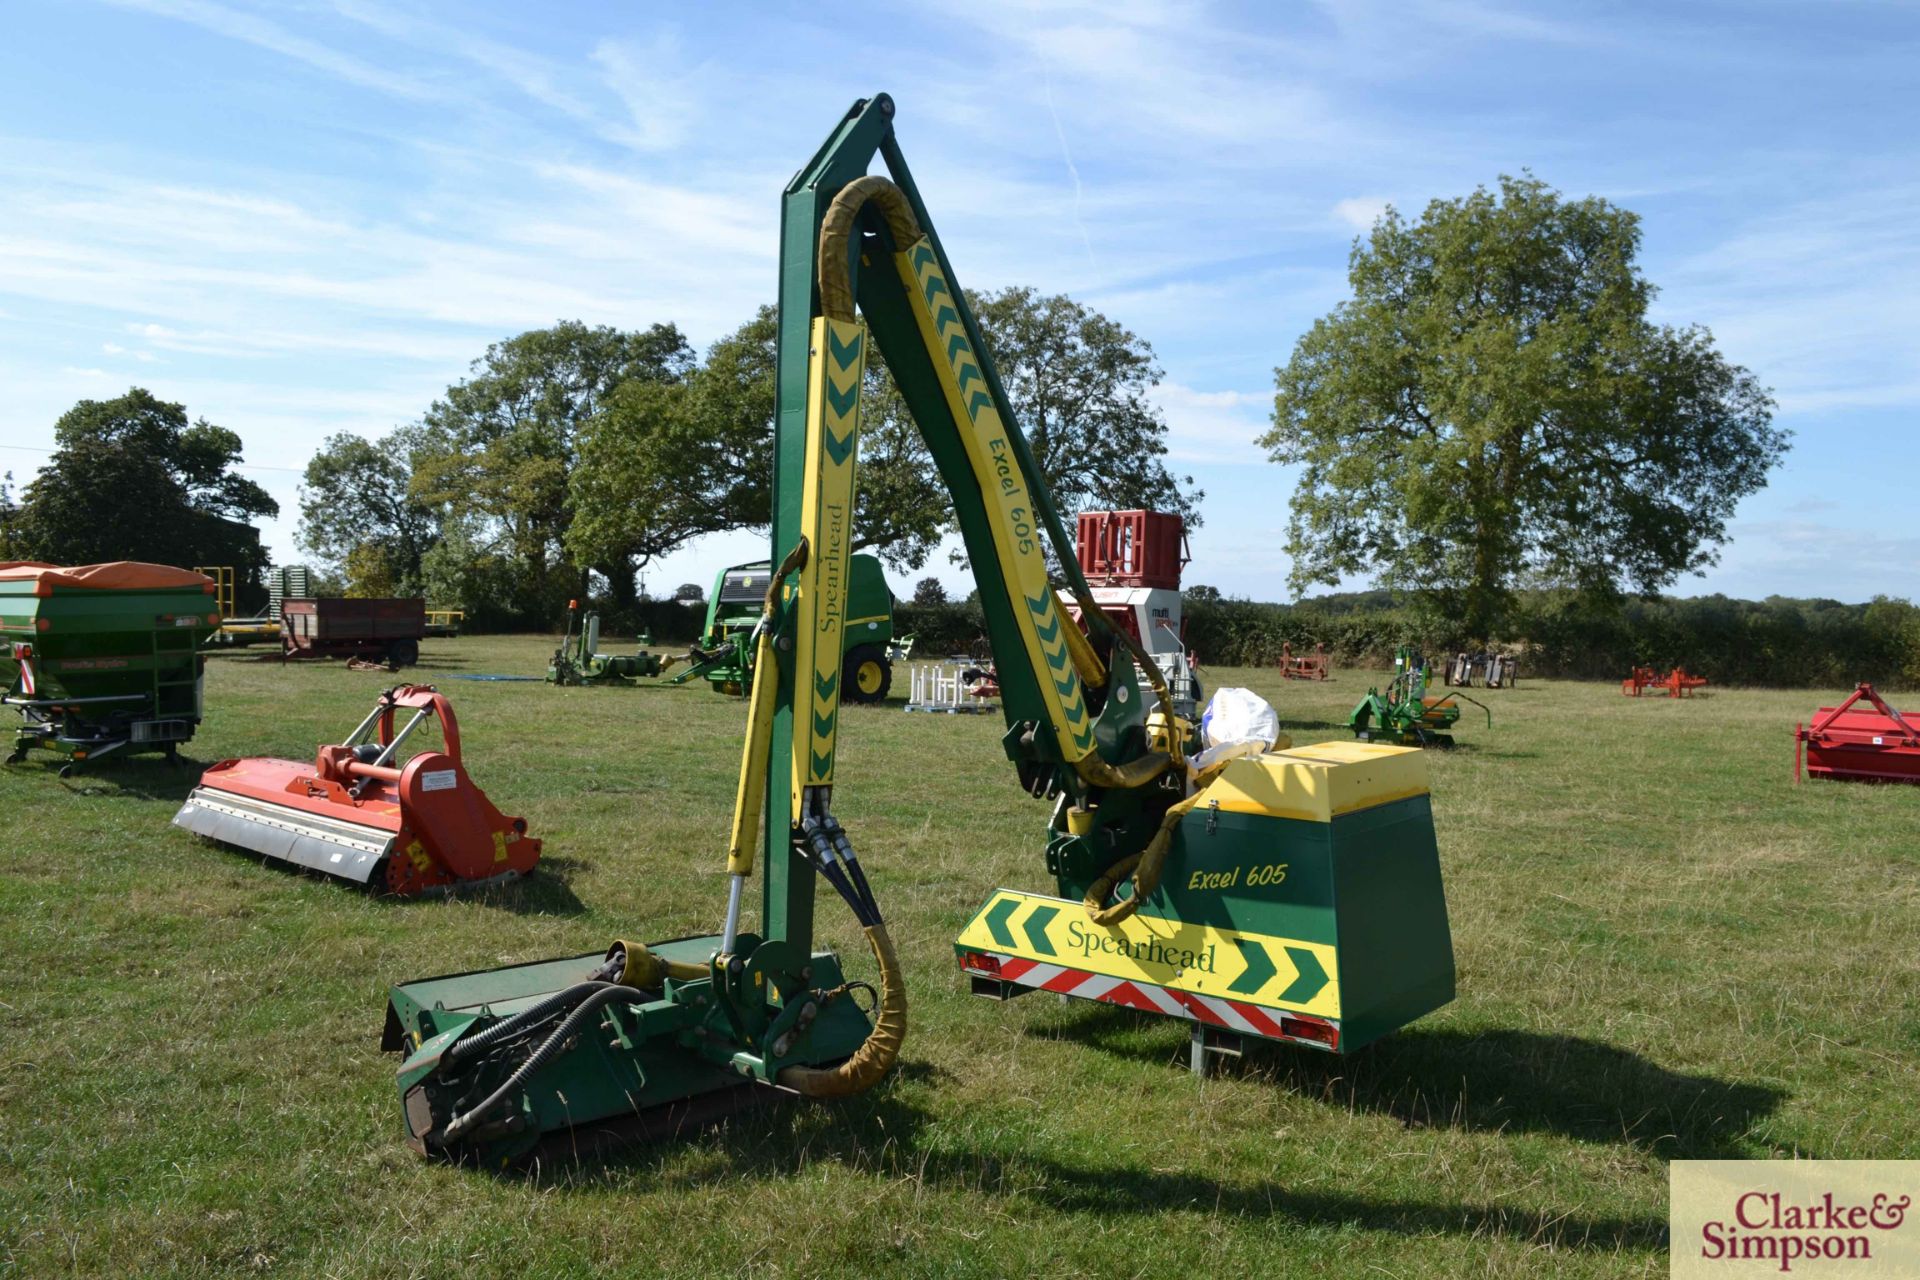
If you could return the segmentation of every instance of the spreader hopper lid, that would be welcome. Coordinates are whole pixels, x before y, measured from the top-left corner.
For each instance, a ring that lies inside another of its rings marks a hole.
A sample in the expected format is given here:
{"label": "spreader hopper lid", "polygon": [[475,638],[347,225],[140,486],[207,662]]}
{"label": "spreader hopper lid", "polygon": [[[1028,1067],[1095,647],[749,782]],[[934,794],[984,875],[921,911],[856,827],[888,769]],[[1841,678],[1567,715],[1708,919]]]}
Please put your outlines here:
{"label": "spreader hopper lid", "polygon": [[1325,822],[1349,813],[1429,793],[1426,754],[1415,748],[1363,742],[1327,742],[1234,759],[1207,788],[1201,802],[1202,809],[1216,805],[1226,811]]}
{"label": "spreader hopper lid", "polygon": [[44,562],[14,561],[0,563],[0,580],[35,580],[42,586],[112,590],[174,588],[211,589],[215,583],[206,575],[172,566],[132,561],[120,561],[78,566],[57,566]]}

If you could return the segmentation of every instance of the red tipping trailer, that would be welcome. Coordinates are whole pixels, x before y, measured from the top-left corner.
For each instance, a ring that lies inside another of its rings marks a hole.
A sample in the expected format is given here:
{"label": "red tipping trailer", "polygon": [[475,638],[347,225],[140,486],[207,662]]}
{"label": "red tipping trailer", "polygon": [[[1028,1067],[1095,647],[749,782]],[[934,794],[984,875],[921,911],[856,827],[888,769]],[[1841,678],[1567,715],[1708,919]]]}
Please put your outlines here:
{"label": "red tipping trailer", "polygon": [[282,602],[282,632],[285,657],[303,659],[334,657],[386,660],[396,667],[412,665],[418,661],[420,642],[426,631],[426,612],[422,598],[291,598]]}

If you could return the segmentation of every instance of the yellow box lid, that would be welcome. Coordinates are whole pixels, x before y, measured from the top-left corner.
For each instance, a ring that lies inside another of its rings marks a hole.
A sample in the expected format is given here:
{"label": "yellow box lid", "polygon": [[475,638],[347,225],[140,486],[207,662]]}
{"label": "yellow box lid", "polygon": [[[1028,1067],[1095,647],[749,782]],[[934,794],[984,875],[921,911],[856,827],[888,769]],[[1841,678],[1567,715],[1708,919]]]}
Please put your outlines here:
{"label": "yellow box lid", "polygon": [[1345,814],[1429,792],[1427,762],[1421,749],[1356,741],[1320,743],[1231,760],[1204,792],[1199,807],[1217,805],[1221,810],[1324,822]]}

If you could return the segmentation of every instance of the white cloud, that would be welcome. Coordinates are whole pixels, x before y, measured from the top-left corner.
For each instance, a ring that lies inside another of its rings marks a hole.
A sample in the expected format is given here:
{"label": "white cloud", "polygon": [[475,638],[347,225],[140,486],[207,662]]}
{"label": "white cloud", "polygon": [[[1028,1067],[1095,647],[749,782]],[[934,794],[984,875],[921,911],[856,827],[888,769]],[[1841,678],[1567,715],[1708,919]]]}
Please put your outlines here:
{"label": "white cloud", "polygon": [[1368,232],[1389,207],[1390,202],[1387,197],[1367,195],[1342,199],[1335,203],[1331,212],[1335,220],[1360,232]]}
{"label": "white cloud", "polygon": [[[450,192],[453,217],[421,219],[391,208],[368,214],[323,213],[292,199],[241,190],[158,186],[125,177],[108,157],[82,155],[57,168],[44,156],[29,157],[30,181],[0,189],[0,277],[7,292],[47,304],[88,306],[126,315],[158,346],[230,355],[299,349],[346,350],[439,362],[471,359],[491,339],[563,318],[631,325],[673,318],[704,339],[733,327],[773,290],[776,208],[771,200],[750,201],[733,192],[652,181],[587,166],[497,157],[493,168],[521,174],[515,199]],[[393,327],[394,318],[437,326],[433,331]]]}
{"label": "white cloud", "polygon": [[[182,331],[155,324],[129,324],[127,330],[146,336],[159,348],[178,353],[248,359],[303,353],[347,353],[432,362],[464,362],[478,354],[474,337],[389,329],[360,328],[341,330],[286,331],[260,328],[233,330],[209,329]],[[126,353],[145,362],[157,360],[151,353],[134,351]],[[108,344],[114,352],[123,349]]]}
{"label": "white cloud", "polygon": [[213,33],[274,52],[351,83],[402,98],[421,100],[442,96],[417,75],[382,68],[305,37],[257,15],[198,0],[108,0],[115,4],[196,25]]}
{"label": "white cloud", "polygon": [[159,358],[149,351],[130,349],[114,342],[104,342],[101,348],[104,355],[122,357],[143,363],[160,363]]}
{"label": "white cloud", "polygon": [[1474,39],[1503,39],[1587,46],[1612,38],[1595,28],[1541,17],[1536,13],[1468,0],[1425,0],[1414,6],[1414,13],[1430,24]]}
{"label": "white cloud", "polygon": [[1165,415],[1169,426],[1168,441],[1169,459],[1177,462],[1237,464],[1256,463],[1263,465],[1267,461],[1255,441],[1268,427],[1272,401],[1271,393],[1230,390],[1201,390],[1176,382],[1163,382],[1153,390],[1152,399]]}
{"label": "white cloud", "polygon": [[1751,367],[1762,383],[1774,387],[1784,416],[1815,415],[1846,409],[1920,407],[1920,242],[1912,235],[1912,210],[1920,196],[1920,184],[1857,181],[1805,200],[1769,207],[1737,225],[1715,246],[1684,258],[1657,276],[1666,288],[1656,313],[1673,323],[1706,323],[1729,358]]}
{"label": "white cloud", "polygon": [[[1036,9],[1017,0],[978,0],[949,15],[984,32],[1000,51],[998,73],[1012,84],[1033,79],[1030,68],[1043,69],[1075,116],[1096,124],[1108,137],[1204,149],[1209,163],[1227,163],[1239,167],[1271,154],[1271,147],[1323,147],[1340,141],[1356,144],[1365,130],[1352,111],[1342,111],[1303,71],[1311,59],[1311,42],[1226,31],[1189,6],[1084,4]],[[1235,153],[1236,144],[1257,144],[1255,153]],[[1016,92],[1019,99],[1033,101],[1030,87]]]}
{"label": "white cloud", "polygon": [[606,133],[614,139],[643,152],[674,148],[687,137],[692,118],[699,67],[682,71],[683,56],[678,38],[668,30],[644,41],[607,39],[598,42],[591,57],[601,73],[602,83],[622,104],[625,118]]}
{"label": "white cloud", "polygon": [[590,104],[563,86],[572,76],[568,67],[473,33],[469,23],[442,24],[425,21],[390,4],[365,4],[350,0],[333,0],[332,7],[337,14],[386,36],[439,54],[451,53],[487,71],[522,94],[577,120],[593,120],[596,114]]}
{"label": "white cloud", "polygon": [[1882,594],[1920,600],[1920,536],[1804,519],[1735,521],[1729,528],[1730,539],[1709,579],[1682,579],[1674,590],[1688,594],[1720,592],[1757,599],[1772,594],[1816,596],[1858,603]]}

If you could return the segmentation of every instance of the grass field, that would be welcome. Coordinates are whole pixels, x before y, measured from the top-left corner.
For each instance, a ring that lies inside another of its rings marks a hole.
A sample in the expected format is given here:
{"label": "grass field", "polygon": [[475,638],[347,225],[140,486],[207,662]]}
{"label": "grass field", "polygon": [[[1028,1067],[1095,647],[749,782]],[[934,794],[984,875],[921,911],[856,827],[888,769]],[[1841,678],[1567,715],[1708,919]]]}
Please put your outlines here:
{"label": "grass field", "polygon": [[[475,901],[391,902],[198,841],[167,824],[194,776],[142,761],[63,782],[42,762],[0,775],[0,1274],[105,1275],[539,1276],[1516,1275],[1664,1275],[1667,1161],[1685,1157],[1920,1157],[1919,789],[1792,783],[1790,727],[1829,696],[1730,690],[1686,702],[1624,699],[1610,686],[1534,682],[1490,694],[1495,727],[1463,723],[1461,749],[1433,758],[1433,793],[1460,975],[1456,1003],[1349,1060],[1274,1047],[1203,1083],[1185,1073],[1185,1025],[1039,995],[1002,1006],[968,997],[949,940],[994,885],[1050,890],[1040,851],[1046,806],[1022,796],[998,747],[999,721],[853,707],[844,718],[836,809],[858,842],[907,964],[913,1022],[901,1069],[875,1093],[846,1104],[773,1107],[691,1140],[513,1178],[429,1165],[404,1149],[392,1066],[375,1046],[390,981],[601,949],[615,935],[664,938],[715,929],[743,705],[698,687],[600,690],[450,681],[476,781],[547,843],[540,875]],[[213,660],[196,760],[265,753],[304,758],[357,723],[386,677],[225,657]],[[1209,684],[1243,683],[1272,698],[1297,742],[1333,737],[1368,676],[1285,687],[1267,672],[1208,671]],[[541,670],[552,641],[526,637],[430,642],[417,677]],[[856,930],[827,894],[827,940],[855,956]]]}

